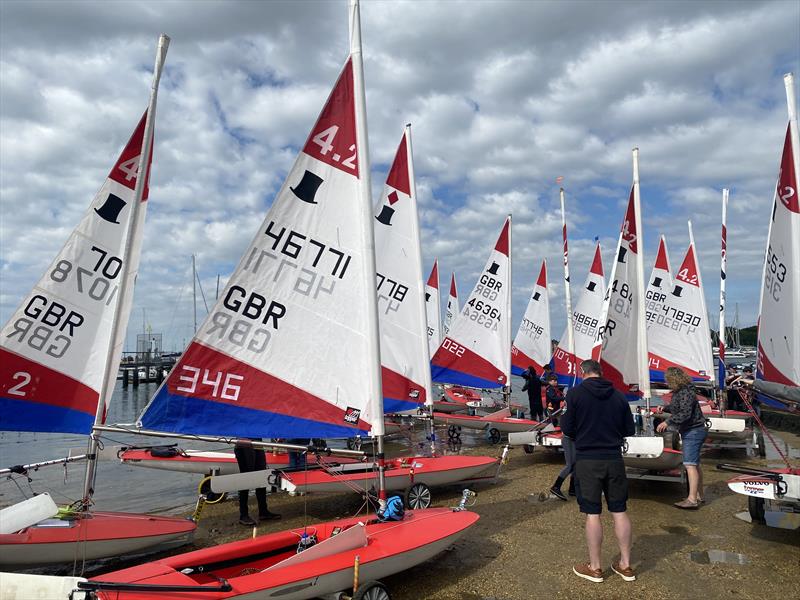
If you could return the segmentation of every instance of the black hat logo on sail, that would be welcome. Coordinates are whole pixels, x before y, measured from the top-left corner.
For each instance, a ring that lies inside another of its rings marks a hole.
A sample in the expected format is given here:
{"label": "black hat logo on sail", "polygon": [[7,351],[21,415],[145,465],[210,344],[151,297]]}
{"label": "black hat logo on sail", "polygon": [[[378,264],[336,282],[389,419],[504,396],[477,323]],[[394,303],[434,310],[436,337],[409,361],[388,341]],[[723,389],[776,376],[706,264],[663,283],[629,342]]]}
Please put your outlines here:
{"label": "black hat logo on sail", "polygon": [[296,187],[290,187],[291,191],[301,200],[307,203],[314,204],[318,204],[315,200],[315,196],[320,186],[324,181],[322,178],[308,170],[306,170],[301,181]]}
{"label": "black hat logo on sail", "polygon": [[379,222],[385,225],[392,226],[391,219],[395,212],[395,210],[387,205],[383,205],[381,212],[376,218]]}
{"label": "black hat logo on sail", "polygon": [[661,288],[662,280],[663,279],[659,277],[655,277],[653,281],[653,286],[657,288]]}
{"label": "black hat logo on sail", "polygon": [[488,273],[493,275],[497,275],[498,273],[499,266],[496,262],[492,262],[492,263],[489,269],[488,268]]}
{"label": "black hat logo on sail", "polygon": [[682,288],[683,287],[676,285],[672,293],[675,297],[681,297],[682,292]]}
{"label": "black hat logo on sail", "polygon": [[721,273],[721,278],[722,280],[726,280],[726,274],[724,270],[722,270]]}
{"label": "black hat logo on sail", "polygon": [[594,292],[596,287],[596,283],[594,281],[590,281],[588,284],[586,289],[591,292]]}
{"label": "black hat logo on sail", "polygon": [[627,248],[621,247],[619,249],[618,259],[617,259],[619,263],[624,263],[625,261],[625,257],[627,252]]}
{"label": "black hat logo on sail", "polygon": [[535,301],[539,301],[540,296],[541,296],[540,292],[537,291],[533,296],[532,300],[533,299]]}
{"label": "black hat logo on sail", "polygon": [[431,295],[430,293],[426,292],[425,295],[425,301],[426,303],[430,301]]}
{"label": "black hat logo on sail", "polygon": [[93,210],[104,220],[115,224],[119,224],[118,218],[121,211],[126,205],[126,203],[122,198],[110,193],[102,206]]}

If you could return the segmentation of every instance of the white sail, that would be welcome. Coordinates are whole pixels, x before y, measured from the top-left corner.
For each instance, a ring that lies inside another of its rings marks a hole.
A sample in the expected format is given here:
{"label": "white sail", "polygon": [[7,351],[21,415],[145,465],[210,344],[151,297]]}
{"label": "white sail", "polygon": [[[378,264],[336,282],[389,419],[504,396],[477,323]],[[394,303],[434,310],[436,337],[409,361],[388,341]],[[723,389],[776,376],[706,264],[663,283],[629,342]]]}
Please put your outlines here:
{"label": "white sail", "polygon": [[546,261],[542,261],[540,271],[526,310],[514,339],[511,349],[511,366],[513,374],[520,375],[527,370],[529,366],[533,366],[540,374],[544,365],[549,364],[552,353],[550,326],[549,301],[547,286],[547,274]]}
{"label": "white sail", "polygon": [[317,121],[266,216],[212,311],[141,417],[143,427],[162,431],[247,437],[340,437],[370,431],[380,436],[383,422],[377,331],[372,204],[369,200],[369,172],[360,85],[360,50],[352,51]]}
{"label": "white sail", "polygon": [[596,342],[603,309],[603,304],[606,290],[600,243],[597,243],[592,263],[577,304],[573,311],[573,326],[575,354],[571,356],[568,349],[568,326],[561,336],[553,357],[554,371],[558,375],[560,385],[572,385],[578,378],[577,368],[583,360],[592,359],[592,350]]}
{"label": "white sail", "polygon": [[433,356],[440,345],[442,340],[441,327],[439,282],[438,259],[435,259],[432,269],[425,287],[425,298],[427,318],[427,327],[429,347],[429,355]]}
{"label": "white sail", "polygon": [[690,228],[690,244],[682,263],[666,293],[659,291],[648,301],[658,305],[652,309],[647,305],[649,364],[651,381],[664,381],[664,372],[669,367],[680,367],[696,380],[713,380],[713,360],[711,348],[710,330],[700,272]]}
{"label": "white sail", "polygon": [[[126,280],[131,286],[137,272],[148,192],[147,176],[142,185],[142,198],[135,223],[130,227],[139,172],[147,113],[145,113],[89,208],[43,276],[3,328],[0,343],[0,410],[3,430],[90,433],[97,413],[101,421],[108,406],[99,405],[101,397],[110,400],[111,394],[103,390],[107,368],[116,372],[130,308],[130,294],[123,306],[118,306],[118,296],[125,276],[124,259],[129,228],[133,236]],[[153,152],[144,162],[148,175]],[[119,321],[116,335],[113,330],[115,320]],[[109,387],[114,385],[116,377],[110,377]]]}
{"label": "white sail", "polygon": [[797,175],[800,170],[797,111],[793,76],[788,74],[784,77],[789,111],[789,123],[786,134],[777,185],[772,206],[768,242],[762,282],[758,331],[758,376],[766,380],[793,386],[800,386],[800,204]]}
{"label": "white sail", "polygon": [[446,309],[445,319],[443,325],[443,330],[444,336],[448,334],[456,317],[460,311],[455,274],[454,271],[451,275],[450,289]]}
{"label": "white sail", "polygon": [[407,126],[390,169],[380,200],[375,209],[375,246],[380,330],[384,411],[388,413],[414,410],[430,399],[430,367],[418,224],[418,216],[410,146],[410,127]]}
{"label": "white sail", "polygon": [[510,369],[510,313],[509,308],[511,267],[510,252],[510,233],[511,217],[506,222],[474,289],[463,306],[450,332],[432,358],[432,375],[435,382],[456,384],[479,388],[496,388],[508,385]]}

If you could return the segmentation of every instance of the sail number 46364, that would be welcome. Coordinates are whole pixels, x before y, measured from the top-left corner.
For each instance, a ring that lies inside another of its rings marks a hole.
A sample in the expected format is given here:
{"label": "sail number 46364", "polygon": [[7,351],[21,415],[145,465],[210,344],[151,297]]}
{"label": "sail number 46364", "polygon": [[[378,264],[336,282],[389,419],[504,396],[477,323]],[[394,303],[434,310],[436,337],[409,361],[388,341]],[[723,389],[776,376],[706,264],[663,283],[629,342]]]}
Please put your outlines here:
{"label": "sail number 46364", "polygon": [[216,372],[187,365],[182,365],[181,373],[178,377],[178,381],[186,384],[175,388],[178,392],[185,392],[189,394],[201,393],[205,390],[198,388],[207,388],[211,390],[210,397],[237,401],[241,390],[239,383],[244,381],[244,376],[216,371]]}

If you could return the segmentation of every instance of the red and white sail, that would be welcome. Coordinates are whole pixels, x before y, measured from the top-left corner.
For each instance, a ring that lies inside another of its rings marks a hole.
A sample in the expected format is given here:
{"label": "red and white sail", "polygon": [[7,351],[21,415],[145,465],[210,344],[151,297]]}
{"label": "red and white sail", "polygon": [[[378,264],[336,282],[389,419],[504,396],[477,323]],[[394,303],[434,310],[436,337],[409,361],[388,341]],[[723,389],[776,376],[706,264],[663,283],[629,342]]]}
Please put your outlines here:
{"label": "red and white sail", "polygon": [[451,281],[449,294],[446,308],[445,319],[443,323],[443,330],[444,336],[448,334],[456,317],[460,312],[455,274],[454,271],[451,275]]}
{"label": "red and white sail", "polygon": [[450,332],[432,358],[432,375],[435,382],[456,384],[479,388],[496,388],[508,385],[510,377],[510,310],[509,306],[511,281],[510,236],[511,218],[508,216],[499,237],[475,286],[463,307]]}
{"label": "red and white sail", "polygon": [[578,376],[577,369],[581,362],[592,357],[592,350],[596,342],[601,321],[605,292],[605,282],[600,243],[597,243],[592,263],[578,302],[573,311],[573,326],[575,354],[571,358],[568,348],[568,328],[563,332],[553,356],[554,370],[558,377],[560,385],[572,385]]}
{"label": "red and white sail", "polygon": [[[713,380],[713,360],[710,337],[710,329],[700,271],[690,223],[690,245],[667,293],[655,292],[652,299],[648,298],[647,310],[650,381],[664,381],[664,372],[669,367],[679,367],[696,380]],[[651,302],[655,305],[651,310]]]}
{"label": "red and white sail", "polygon": [[371,247],[374,217],[369,196],[368,164],[364,122],[358,106],[360,71],[352,49],[334,88],[264,220],[213,309],[141,417],[141,426],[162,431],[246,437],[292,438],[349,436],[382,426],[382,412],[370,398],[375,394],[380,408],[380,372],[372,373],[379,351],[371,316],[376,317],[375,273]]}
{"label": "red and white sail", "polygon": [[544,365],[549,364],[552,353],[550,326],[549,301],[547,287],[547,276],[546,261],[543,260],[539,274],[524,315],[511,347],[511,366],[512,374],[520,375],[527,370],[529,366],[534,366],[538,373],[541,373]]}
{"label": "red and white sail", "polygon": [[[107,368],[111,365],[115,376],[133,297],[130,293],[119,306],[120,288],[133,285],[137,274],[146,206],[152,146],[145,164],[146,173],[139,210],[133,210],[147,117],[145,113],[89,208],[43,276],[3,328],[0,341],[0,430],[90,433],[97,414],[103,419],[108,405],[97,411],[102,397],[109,402],[116,376],[109,378],[107,393],[103,390]],[[123,269],[129,229],[131,233],[129,264]]]}
{"label": "red and white sail", "polygon": [[440,306],[438,259],[435,259],[432,269],[425,287],[425,301],[427,320],[427,326],[429,349],[429,355],[433,356],[442,342]]}
{"label": "red and white sail", "polygon": [[600,322],[605,322],[600,333],[601,344],[592,351],[596,354],[598,350],[604,376],[612,382],[616,388],[632,399],[638,398],[640,377],[638,360],[637,295],[643,283],[638,276],[637,255],[641,250],[641,241],[637,225],[634,197],[634,188],[632,188],[622,226],[616,254],[604,305],[604,315]]}
{"label": "red and white sail", "polygon": [[375,246],[384,410],[389,413],[416,409],[430,398],[430,368],[416,197],[410,141],[410,127],[407,126],[398,148],[375,212]]}
{"label": "red and white sail", "polygon": [[800,199],[798,195],[798,174],[800,170],[800,143],[798,139],[798,121],[793,76],[789,74],[784,78],[786,86],[789,120],[772,208],[767,249],[762,282],[758,331],[758,377],[765,380],[793,386],[800,386]]}

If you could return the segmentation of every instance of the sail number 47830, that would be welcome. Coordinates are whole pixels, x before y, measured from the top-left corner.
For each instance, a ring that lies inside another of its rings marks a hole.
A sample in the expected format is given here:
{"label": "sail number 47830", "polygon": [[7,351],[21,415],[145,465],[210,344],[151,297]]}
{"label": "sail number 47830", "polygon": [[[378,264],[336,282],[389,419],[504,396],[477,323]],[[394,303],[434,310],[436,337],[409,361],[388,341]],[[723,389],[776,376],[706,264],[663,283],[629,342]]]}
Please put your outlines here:
{"label": "sail number 47830", "polygon": [[210,389],[212,398],[237,401],[241,390],[240,382],[244,381],[244,376],[218,371],[214,372],[207,369],[202,369],[183,364],[181,372],[177,380],[185,385],[175,387],[176,391],[183,392],[190,394],[203,393],[203,388]]}

